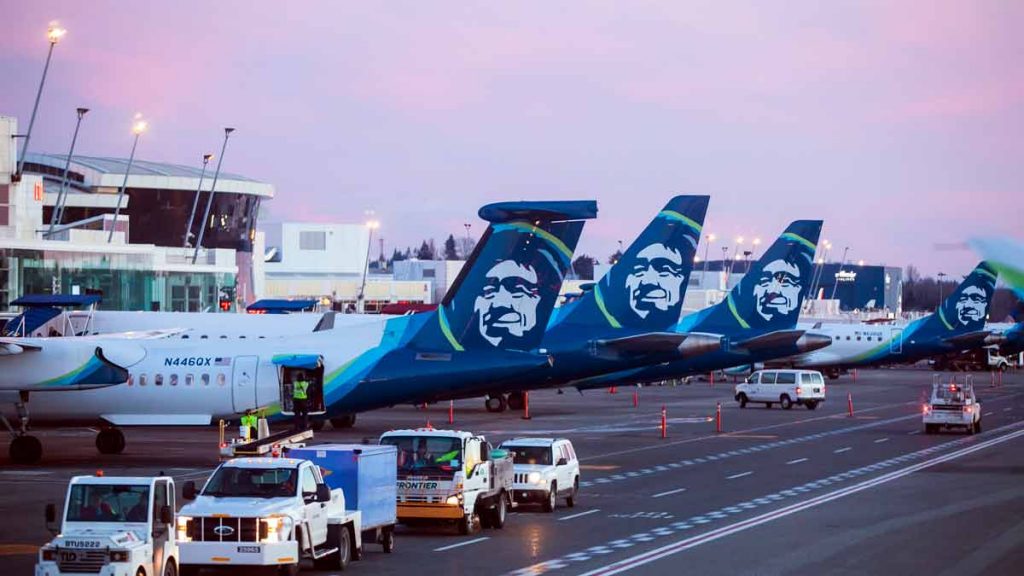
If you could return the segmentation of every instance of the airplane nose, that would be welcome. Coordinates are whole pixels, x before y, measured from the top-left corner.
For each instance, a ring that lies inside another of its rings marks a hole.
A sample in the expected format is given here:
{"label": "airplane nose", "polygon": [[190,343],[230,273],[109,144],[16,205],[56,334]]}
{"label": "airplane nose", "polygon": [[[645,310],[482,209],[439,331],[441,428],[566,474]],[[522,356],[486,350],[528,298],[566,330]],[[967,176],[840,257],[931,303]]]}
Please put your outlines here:
{"label": "airplane nose", "polygon": [[722,349],[722,335],[694,333],[688,335],[678,347],[679,352],[681,357],[686,358],[697,356],[716,351]]}
{"label": "airplane nose", "polygon": [[828,346],[833,342],[830,336],[811,333],[805,333],[797,340],[796,345],[797,349],[801,352],[808,352],[820,349]]}

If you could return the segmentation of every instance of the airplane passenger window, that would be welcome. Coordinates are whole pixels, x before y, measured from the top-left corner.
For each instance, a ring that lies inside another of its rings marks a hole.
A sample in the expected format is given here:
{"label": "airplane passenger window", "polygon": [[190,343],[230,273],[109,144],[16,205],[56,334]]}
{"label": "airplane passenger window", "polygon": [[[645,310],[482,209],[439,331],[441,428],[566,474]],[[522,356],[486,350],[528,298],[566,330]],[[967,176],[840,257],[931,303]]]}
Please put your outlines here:
{"label": "airplane passenger window", "polygon": [[205,374],[201,374],[201,378],[202,384],[207,387],[210,383],[210,378],[208,373],[203,373]]}
{"label": "airplane passenger window", "polygon": [[170,385],[173,386],[177,386],[178,384],[178,376],[177,374],[174,374],[170,375]]}
{"label": "airplane passenger window", "polygon": [[146,386],[147,382],[147,376],[144,374],[140,374],[139,377],[139,386]]}
{"label": "airplane passenger window", "polygon": [[162,386],[163,384],[163,375],[161,374],[156,374],[154,377],[154,385],[158,386]]}
{"label": "airplane passenger window", "polygon": [[217,384],[220,386],[224,386],[226,382],[226,377],[224,373],[221,373],[217,374]]}
{"label": "airplane passenger window", "polygon": [[194,375],[190,373],[185,375],[185,386],[189,386],[193,385],[194,381]]}
{"label": "airplane passenger window", "polygon": [[861,341],[862,337],[861,339],[861,336],[857,336],[856,340],[859,341]]}
{"label": "airplane passenger window", "polygon": [[209,336],[205,335],[205,334],[200,336],[200,339],[207,339],[208,337]]}
{"label": "airplane passenger window", "polygon": [[127,383],[128,386],[133,386],[134,382],[134,376],[130,374],[129,373],[129,377]]}

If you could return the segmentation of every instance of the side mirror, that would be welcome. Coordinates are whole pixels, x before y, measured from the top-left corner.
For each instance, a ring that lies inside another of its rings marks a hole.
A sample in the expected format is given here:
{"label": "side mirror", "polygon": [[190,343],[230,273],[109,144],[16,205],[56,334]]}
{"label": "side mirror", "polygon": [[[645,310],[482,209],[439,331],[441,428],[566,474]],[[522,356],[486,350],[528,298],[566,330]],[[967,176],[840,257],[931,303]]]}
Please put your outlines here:
{"label": "side mirror", "polygon": [[316,501],[321,502],[331,502],[331,491],[329,487],[325,484],[318,484],[316,492]]}
{"label": "side mirror", "polygon": [[196,499],[197,492],[195,482],[190,480],[185,482],[183,486],[183,491],[182,495],[183,499],[190,501]]}
{"label": "side mirror", "polygon": [[557,461],[556,466],[564,466],[568,464],[568,463],[567,459],[563,457],[564,458],[561,458]]}
{"label": "side mirror", "polygon": [[160,508],[160,513],[159,518],[161,523],[167,525],[171,525],[174,521],[174,514],[170,506],[165,505]]}
{"label": "side mirror", "polygon": [[50,503],[45,505],[45,522],[48,524],[53,524],[56,520],[56,508],[54,503]]}

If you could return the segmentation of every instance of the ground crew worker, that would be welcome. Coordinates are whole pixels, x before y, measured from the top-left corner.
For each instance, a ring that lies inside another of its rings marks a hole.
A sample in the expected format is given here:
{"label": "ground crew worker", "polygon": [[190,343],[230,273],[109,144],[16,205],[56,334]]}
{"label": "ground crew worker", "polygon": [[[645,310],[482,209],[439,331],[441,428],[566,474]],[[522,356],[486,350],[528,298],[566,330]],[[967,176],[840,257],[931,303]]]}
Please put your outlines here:
{"label": "ground crew worker", "polygon": [[306,377],[304,372],[299,372],[296,376],[293,382],[292,397],[294,420],[294,428],[299,431],[308,429],[308,392],[310,384]]}
{"label": "ground crew worker", "polygon": [[258,419],[254,411],[249,410],[241,418],[240,435],[243,441],[250,441],[253,436],[253,430],[258,426]]}

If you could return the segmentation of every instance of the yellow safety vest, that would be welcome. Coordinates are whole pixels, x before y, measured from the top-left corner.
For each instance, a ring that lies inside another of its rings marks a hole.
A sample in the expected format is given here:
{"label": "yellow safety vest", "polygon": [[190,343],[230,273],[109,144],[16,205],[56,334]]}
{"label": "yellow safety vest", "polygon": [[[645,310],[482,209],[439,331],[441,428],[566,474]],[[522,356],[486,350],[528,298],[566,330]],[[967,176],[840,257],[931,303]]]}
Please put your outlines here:
{"label": "yellow safety vest", "polygon": [[293,399],[300,400],[306,400],[308,397],[307,392],[309,385],[308,381],[303,380],[294,382],[293,395]]}
{"label": "yellow safety vest", "polygon": [[248,427],[253,428],[257,426],[258,418],[254,415],[246,415],[241,417],[241,424]]}

